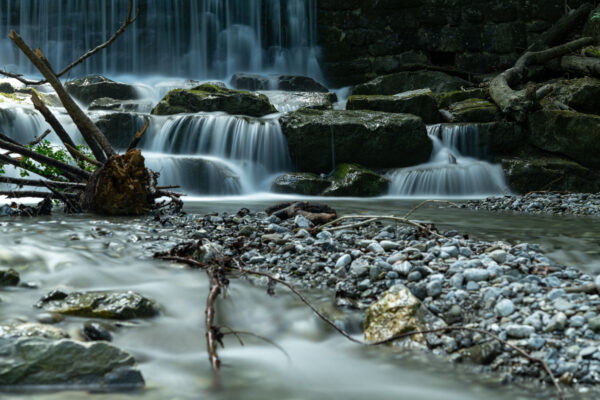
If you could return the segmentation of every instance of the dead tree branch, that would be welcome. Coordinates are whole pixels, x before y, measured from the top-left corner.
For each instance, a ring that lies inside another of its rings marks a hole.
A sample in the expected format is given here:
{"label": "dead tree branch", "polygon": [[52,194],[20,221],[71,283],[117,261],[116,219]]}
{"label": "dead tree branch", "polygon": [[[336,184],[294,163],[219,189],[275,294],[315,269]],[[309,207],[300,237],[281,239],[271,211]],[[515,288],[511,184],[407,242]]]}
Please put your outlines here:
{"label": "dead tree branch", "polygon": [[139,143],[147,130],[149,126],[150,121],[148,117],[145,117],[145,122],[142,128],[135,134],[134,138],[128,147],[128,150],[132,150],[132,149],[136,148]]}

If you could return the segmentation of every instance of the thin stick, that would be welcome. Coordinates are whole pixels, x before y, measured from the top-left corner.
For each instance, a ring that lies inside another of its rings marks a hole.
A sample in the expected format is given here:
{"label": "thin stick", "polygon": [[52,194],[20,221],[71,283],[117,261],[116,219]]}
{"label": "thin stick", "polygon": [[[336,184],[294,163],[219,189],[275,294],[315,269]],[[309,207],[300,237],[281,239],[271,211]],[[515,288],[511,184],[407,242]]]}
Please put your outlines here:
{"label": "thin stick", "polygon": [[145,117],[145,122],[142,128],[135,134],[134,138],[128,147],[127,151],[131,150],[136,148],[146,131],[149,125],[150,121],[148,117]]}
{"label": "thin stick", "polygon": [[48,128],[43,134],[36,138],[32,141],[28,143],[28,146],[35,146],[38,144],[48,136],[51,132],[50,128],[49,130]]}
{"label": "thin stick", "polygon": [[214,324],[214,317],[215,315],[214,304],[221,291],[221,284],[215,272],[214,267],[206,268],[206,271],[210,279],[210,289],[206,304],[205,313],[206,336],[207,346],[207,351],[209,356],[209,360],[213,371],[213,390],[218,390],[221,384],[220,375],[220,367],[221,363],[217,351],[217,347],[219,340],[217,336],[218,331]]}
{"label": "thin stick", "polygon": [[102,163],[89,157],[82,153],[77,149],[67,144],[65,144],[66,147],[72,155],[77,155],[77,158],[90,164],[95,166],[100,167],[103,165]]}
{"label": "thin stick", "polygon": [[22,191],[19,190],[15,191],[0,191],[0,196],[5,196],[9,198],[22,198],[26,197],[45,198],[49,197],[54,198],[54,194],[49,192],[29,191]]}
{"label": "thin stick", "polygon": [[422,207],[427,204],[432,203],[444,203],[459,208],[459,206],[455,203],[449,201],[441,200],[425,200],[417,205],[406,214],[405,214],[404,218],[407,219],[415,212]]}
{"label": "thin stick", "polygon": [[[26,179],[10,177],[0,176],[0,183],[13,184],[19,186],[28,186],[45,187],[48,183],[48,181],[40,180]],[[64,182],[52,181],[52,186],[63,189],[84,189],[86,184],[80,183]]]}
{"label": "thin stick", "polygon": [[354,219],[370,219],[369,223],[373,222],[376,220],[387,220],[392,221],[403,224],[410,225],[414,226],[423,231],[427,233],[438,237],[443,239],[443,236],[437,233],[432,231],[423,225],[415,221],[410,220],[406,218],[391,216],[362,215],[348,215],[339,218],[320,227],[319,226],[319,230],[334,231],[344,229],[348,227],[355,226],[355,224],[345,226],[341,226],[333,228],[325,228],[328,226],[333,225],[345,220]]}
{"label": "thin stick", "polygon": [[285,355],[288,360],[288,361],[292,361],[290,356],[284,348],[272,340],[263,336],[255,334],[255,333],[247,331],[241,331],[229,329],[231,330],[228,332],[223,333],[223,335],[229,335],[231,334],[236,336],[241,335],[251,336],[261,340],[273,346],[279,350]]}

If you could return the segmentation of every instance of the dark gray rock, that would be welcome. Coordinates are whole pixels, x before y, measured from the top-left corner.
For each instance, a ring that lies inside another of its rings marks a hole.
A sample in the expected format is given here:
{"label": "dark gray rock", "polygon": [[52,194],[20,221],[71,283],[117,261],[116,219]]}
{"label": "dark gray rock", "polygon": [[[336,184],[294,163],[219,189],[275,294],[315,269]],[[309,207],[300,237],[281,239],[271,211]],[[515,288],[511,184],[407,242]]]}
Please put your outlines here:
{"label": "dark gray rock", "polygon": [[70,81],[65,84],[65,88],[69,94],[79,101],[87,105],[97,99],[106,97],[121,100],[134,100],[139,98],[136,90],[133,86],[113,81],[100,75],[92,75]]}
{"label": "dark gray rock", "polygon": [[264,90],[279,90],[286,91],[309,92],[328,92],[327,88],[316,81],[312,78],[306,76],[288,75],[276,75],[266,76],[243,73],[237,73],[232,76],[230,83],[233,88],[253,91]]}

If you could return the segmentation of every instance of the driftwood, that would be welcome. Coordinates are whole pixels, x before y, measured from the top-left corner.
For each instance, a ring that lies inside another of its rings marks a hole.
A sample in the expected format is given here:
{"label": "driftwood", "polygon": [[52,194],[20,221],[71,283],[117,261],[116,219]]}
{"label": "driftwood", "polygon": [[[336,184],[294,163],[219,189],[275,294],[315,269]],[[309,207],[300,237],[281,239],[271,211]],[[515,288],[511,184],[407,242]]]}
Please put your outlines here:
{"label": "driftwood", "polygon": [[335,210],[326,205],[322,204],[307,202],[288,202],[286,203],[281,203],[274,206],[270,207],[265,210],[268,215],[273,215],[283,220],[285,220],[296,217],[298,215],[302,215],[314,224],[319,225],[325,224],[338,218]]}
{"label": "driftwood", "polygon": [[[9,164],[36,174],[46,179],[41,181],[6,178],[2,182],[12,184],[19,187],[26,186],[46,187],[50,192],[33,192],[7,191],[0,194],[12,197],[37,197],[57,199],[65,204],[67,210],[71,212],[87,211],[110,215],[138,215],[147,212],[153,208],[171,205],[177,210],[182,207],[181,194],[157,189],[158,174],[145,168],[145,159],[136,148],[149,126],[148,118],[143,127],[135,136],[127,152],[123,155],[116,154],[109,141],[66,91],[59,78],[85,60],[113,43],[138,17],[139,9],[134,17],[133,0],[129,0],[129,7],[126,21],[110,39],[86,53],[57,74],[52,67],[50,62],[40,49],[33,50],[15,30],[10,32],[9,37],[13,42],[40,72],[44,77],[45,81],[28,81],[18,74],[0,73],[18,79],[27,84],[50,83],[95,158],[88,157],[78,150],[73,140],[48,108],[33,90],[31,98],[35,108],[40,112],[62,142],[78,165],[73,165],[41,154],[0,133],[0,148],[9,151],[0,155],[0,164]],[[42,172],[35,167],[22,161],[23,157],[27,157],[34,161],[59,170],[58,175],[44,176]],[[162,197],[170,197],[171,203],[155,201]],[[86,170],[88,163],[97,169],[92,173]]]}
{"label": "driftwood", "polygon": [[568,56],[565,56],[561,58],[560,65],[563,70],[577,73],[582,75],[600,77],[600,58],[594,57]]}

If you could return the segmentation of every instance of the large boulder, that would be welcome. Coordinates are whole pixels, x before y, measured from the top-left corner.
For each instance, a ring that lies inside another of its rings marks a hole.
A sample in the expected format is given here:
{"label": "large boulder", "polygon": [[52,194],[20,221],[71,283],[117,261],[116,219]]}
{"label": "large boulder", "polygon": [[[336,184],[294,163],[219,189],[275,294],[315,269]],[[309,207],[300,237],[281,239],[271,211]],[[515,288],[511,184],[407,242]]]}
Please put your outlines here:
{"label": "large boulder", "polygon": [[276,178],[271,187],[271,191],[278,193],[288,194],[311,195],[315,196],[321,194],[331,183],[329,180],[322,178],[315,174],[311,173],[287,173]]}
{"label": "large boulder", "polygon": [[127,148],[133,139],[135,134],[144,124],[144,120],[138,115],[134,113],[107,113],[99,116],[95,121],[96,125],[108,139],[112,146],[120,150],[128,149]]}
{"label": "large boulder", "polygon": [[428,160],[432,150],[432,143],[428,137],[424,123],[419,117],[413,115],[363,111],[327,111],[303,109],[283,116],[280,119],[282,129],[287,138],[291,157],[298,170],[317,173],[329,173],[334,167],[334,163],[356,163],[369,168],[400,168],[422,163]]}
{"label": "large boulder", "polygon": [[55,387],[63,389],[67,388],[93,390],[122,390],[139,388],[144,386],[144,380],[136,365],[135,359],[129,354],[106,342],[82,343],[66,339],[58,340],[36,337],[29,338],[0,338],[0,390],[30,389]]}
{"label": "large boulder", "polygon": [[139,98],[138,94],[134,86],[116,82],[100,75],[92,75],[66,82],[65,87],[67,92],[77,100],[87,105],[97,99],[107,97],[120,100],[133,100]]}
{"label": "large boulder", "polygon": [[352,94],[368,94],[391,95],[408,91],[422,89],[430,89],[436,93],[456,91],[471,87],[472,83],[457,77],[451,76],[442,72],[422,70],[420,71],[406,71],[393,74],[380,76],[368,82],[353,87]]}
{"label": "large boulder", "polygon": [[389,188],[390,180],[370,170],[355,164],[339,164],[334,171],[332,175],[332,185],[323,192],[323,196],[350,197],[372,197],[386,194]]}
{"label": "large boulder", "polygon": [[552,89],[548,96],[570,107],[579,112],[593,114],[600,114],[600,80],[592,77],[586,77],[575,79],[559,81],[551,85]]}
{"label": "large boulder", "polygon": [[306,76],[288,75],[273,75],[267,76],[243,73],[237,73],[232,76],[230,83],[233,88],[253,91],[262,90],[277,90],[286,91],[309,92],[328,92],[327,88],[312,78]]}
{"label": "large boulder", "polygon": [[440,119],[437,102],[435,95],[430,89],[421,89],[393,95],[353,95],[348,98],[346,110],[369,110],[396,113],[404,113],[416,115],[422,118],[425,123],[437,123]]}
{"label": "large boulder", "polygon": [[531,144],[545,151],[566,156],[585,166],[593,168],[600,168],[600,116],[567,111],[551,110],[541,110],[529,116],[530,135],[529,140]]}
{"label": "large boulder", "polygon": [[[365,339],[369,342],[376,342],[390,339],[398,335],[409,332],[416,331],[440,328],[444,327],[445,323],[431,314],[411,292],[408,288],[402,285],[395,285],[382,295],[377,302],[373,303],[367,310],[364,323],[364,331]],[[425,335],[420,334],[408,336],[405,340],[399,342],[409,343],[411,342],[424,345],[426,341]]]}
{"label": "large boulder", "polygon": [[152,113],[156,115],[168,115],[184,113],[211,112],[215,112],[219,111],[235,115],[245,115],[259,117],[278,112],[265,95],[261,94],[244,91],[228,89],[214,84],[205,84],[189,89],[175,89],[169,92],[154,109]]}
{"label": "large boulder", "polygon": [[497,119],[499,113],[499,109],[495,105],[484,99],[471,98],[449,105],[449,111],[456,122],[491,122]]}
{"label": "large boulder", "polygon": [[534,191],[548,190],[578,192],[595,193],[600,191],[600,173],[586,168],[575,162],[563,159],[552,157],[528,157],[527,159],[513,158],[502,159],[501,162],[506,176],[507,182],[511,190],[518,193],[526,193]]}
{"label": "large boulder", "polygon": [[40,300],[38,306],[48,311],[66,315],[95,318],[115,319],[122,320],[128,319],[152,317],[158,315],[158,309],[156,304],[151,300],[137,293],[131,291],[125,292],[96,291],[84,292],[72,292],[68,294],[60,291],[53,291]]}

